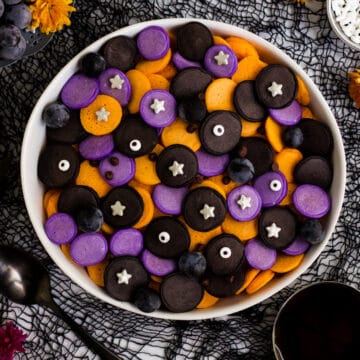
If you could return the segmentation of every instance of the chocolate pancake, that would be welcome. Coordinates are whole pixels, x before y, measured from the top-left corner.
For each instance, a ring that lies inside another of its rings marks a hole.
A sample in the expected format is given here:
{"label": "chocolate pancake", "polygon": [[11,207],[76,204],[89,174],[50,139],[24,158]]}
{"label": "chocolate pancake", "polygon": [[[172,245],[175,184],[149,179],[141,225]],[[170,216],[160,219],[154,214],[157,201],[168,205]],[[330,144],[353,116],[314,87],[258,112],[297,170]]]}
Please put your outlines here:
{"label": "chocolate pancake", "polygon": [[63,190],[60,195],[57,205],[58,211],[70,214],[77,214],[81,209],[88,208],[99,208],[99,198],[96,192],[91,188],[87,186],[78,185],[74,185]]}
{"label": "chocolate pancake", "polygon": [[288,209],[284,207],[271,207],[263,211],[259,219],[259,234],[261,239],[266,246],[279,250],[285,249],[294,241],[296,233],[297,222],[295,217],[293,213]]}
{"label": "chocolate pancake", "polygon": [[233,102],[236,109],[239,114],[245,119],[249,121],[256,122],[265,121],[268,114],[267,108],[258,100],[255,89],[255,81],[248,80],[239,83],[236,88],[234,93]]}
{"label": "chocolate pancake", "polygon": [[135,158],[150,153],[158,142],[158,136],[156,128],[150,126],[143,121],[139,115],[128,115],[123,119],[118,127],[113,134],[115,144],[118,150],[129,157]]}
{"label": "chocolate pancake", "polygon": [[177,48],[180,54],[188,60],[201,62],[204,58],[206,52],[213,44],[213,37],[210,31],[207,27],[202,24],[198,22],[190,22],[180,27],[177,31]]}
{"label": "chocolate pancake", "polygon": [[185,275],[178,273],[173,273],[164,279],[161,285],[160,290],[161,299],[163,303],[167,309],[173,312],[184,312],[189,311],[195,308],[200,302],[202,298],[203,294],[203,288],[193,277],[189,277]]}
{"label": "chocolate pancake", "polygon": [[206,246],[205,251],[205,255],[207,262],[208,268],[216,275],[227,275],[235,273],[239,268],[244,258],[244,247],[240,240],[236,236],[229,234],[224,233],[211,239]]}
{"label": "chocolate pancake", "polygon": [[227,153],[233,149],[237,144],[240,138],[241,130],[242,128],[239,116],[233,112],[223,110],[219,111],[215,111],[208,115],[201,125],[199,133],[200,140],[204,149],[211,154],[216,155],[222,155]]}
{"label": "chocolate pancake", "polygon": [[301,184],[309,184],[316,185],[324,189],[328,189],[332,181],[332,168],[328,160],[322,157],[318,156],[310,156],[300,161],[296,166],[294,170],[294,178],[296,183]]}
{"label": "chocolate pancake", "polygon": [[190,242],[190,236],[185,226],[180,221],[173,217],[165,216],[152,220],[145,230],[144,237],[145,247],[157,256],[165,258],[171,258],[179,256],[188,249]]}
{"label": "chocolate pancake", "polygon": [[[277,64],[267,65],[264,69],[263,68],[257,76],[255,82],[255,87],[258,99],[268,108],[283,108],[290,104],[294,99],[296,95],[298,87],[296,76],[291,69],[283,65]],[[272,86],[277,86],[280,88],[278,92],[271,92],[270,90]]]}
{"label": "chocolate pancake", "polygon": [[73,148],[70,144],[48,144],[41,152],[38,163],[38,178],[48,187],[63,187],[73,182],[79,173],[80,162],[78,153]]}
{"label": "chocolate pancake", "polygon": [[104,276],[105,290],[114,298],[121,301],[130,301],[134,292],[138,287],[147,285],[150,281],[150,277],[139,260],[138,258],[129,256],[122,256],[120,257],[113,258],[107,266],[105,270]]}

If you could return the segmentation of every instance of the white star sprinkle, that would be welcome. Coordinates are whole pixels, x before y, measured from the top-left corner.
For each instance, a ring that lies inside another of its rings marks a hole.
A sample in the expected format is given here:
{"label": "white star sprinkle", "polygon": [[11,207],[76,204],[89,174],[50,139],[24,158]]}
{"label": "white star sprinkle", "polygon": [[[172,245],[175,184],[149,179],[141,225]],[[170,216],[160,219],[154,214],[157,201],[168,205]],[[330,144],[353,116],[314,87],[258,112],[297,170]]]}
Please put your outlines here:
{"label": "white star sprinkle", "polygon": [[229,54],[224,53],[222,50],[218,52],[218,53],[214,58],[219,66],[224,65],[228,65],[228,62]]}
{"label": "white star sprinkle", "polygon": [[266,227],[267,235],[268,238],[273,238],[271,237],[279,238],[279,233],[281,230],[280,226],[279,228],[275,223],[270,224],[272,225]]}
{"label": "white star sprinkle", "polygon": [[178,175],[183,175],[184,173],[183,169],[185,164],[179,163],[176,161],[175,160],[169,168],[168,168],[172,173],[172,174],[175,178]]}
{"label": "white star sprinkle", "polygon": [[204,220],[215,217],[214,210],[215,212],[215,207],[211,206],[210,206],[207,204],[205,204],[203,208],[200,210],[200,214],[202,214],[204,218]]}
{"label": "white star sprinkle", "polygon": [[150,107],[154,112],[155,114],[159,114],[160,112],[165,111],[165,101],[163,100],[154,99],[153,103],[150,106]]}
{"label": "white star sprinkle", "polygon": [[113,89],[117,89],[121,90],[123,85],[125,81],[117,74],[114,77],[110,78],[109,79],[109,80],[111,84],[111,88]]}
{"label": "white star sprinkle", "polygon": [[271,92],[273,98],[277,96],[278,95],[283,95],[282,89],[283,85],[281,84],[279,84],[274,81],[273,81],[271,85],[267,90],[270,92]]}
{"label": "white star sprinkle", "polygon": [[119,200],[114,203],[114,204],[110,206],[112,210],[112,216],[123,216],[126,208],[126,206],[122,205],[120,201]]}
{"label": "white star sprinkle", "polygon": [[129,284],[129,281],[132,277],[132,275],[128,273],[126,269],[125,269],[121,272],[116,274],[116,275],[118,279],[118,284]]}
{"label": "white star sprinkle", "polygon": [[107,122],[108,121],[108,117],[110,114],[111,113],[104,108],[106,107],[101,107],[97,112],[96,110],[97,121],[103,121]]}
{"label": "white star sprinkle", "polygon": [[243,210],[247,208],[251,208],[251,197],[245,196],[247,195],[242,194],[240,198],[238,199],[237,203],[241,208]]}

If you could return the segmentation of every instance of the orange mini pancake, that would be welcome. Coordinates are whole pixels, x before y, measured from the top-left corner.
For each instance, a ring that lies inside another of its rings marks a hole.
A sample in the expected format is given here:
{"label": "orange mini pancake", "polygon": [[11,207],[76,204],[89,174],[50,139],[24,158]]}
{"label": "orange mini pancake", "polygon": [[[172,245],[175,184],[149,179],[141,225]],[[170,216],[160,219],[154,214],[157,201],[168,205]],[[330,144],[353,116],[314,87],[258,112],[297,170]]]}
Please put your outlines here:
{"label": "orange mini pancake", "polygon": [[242,137],[250,137],[259,135],[257,131],[263,123],[261,122],[251,122],[241,118],[242,127],[241,134]]}
{"label": "orange mini pancake", "polygon": [[208,112],[212,112],[218,110],[222,110],[235,111],[233,100],[233,95],[237,84],[233,80],[226,78],[219,78],[212,81],[206,89],[205,92],[205,102]]}
{"label": "orange mini pancake", "polygon": [[99,286],[104,287],[104,273],[109,261],[110,260],[106,259],[101,262],[97,264],[89,266],[86,267],[89,276],[94,283]]}
{"label": "orange mini pancake", "polygon": [[238,62],[238,67],[236,71],[232,77],[232,80],[236,82],[237,83],[239,83],[246,80],[255,80],[256,77],[261,70],[267,66],[267,64],[259,59],[258,56],[247,56]]}
{"label": "orange mini pancake", "polygon": [[177,68],[175,66],[171,61],[165,68],[158,72],[157,73],[157,74],[162,76],[167,79],[170,80],[175,76],[177,72]]}
{"label": "orange mini pancake", "polygon": [[298,267],[301,263],[305,255],[303,254],[292,256],[280,253],[278,253],[276,261],[272,267],[271,266],[271,270],[277,273],[285,273],[293,270]]}
{"label": "orange mini pancake", "polygon": [[105,135],[111,133],[119,124],[122,118],[122,108],[120,104],[117,100],[110,96],[106,95],[98,95],[92,103],[86,107],[80,110],[80,120],[83,127],[88,133],[95,135]]}
{"label": "orange mini pancake", "polygon": [[150,74],[157,73],[161,71],[168,65],[170,61],[172,56],[172,52],[170,48],[163,58],[156,60],[143,60],[138,63],[135,68],[135,69],[140,71],[144,73],[145,74]]}
{"label": "orange mini pancake", "polygon": [[46,214],[48,218],[57,212],[57,208],[58,200],[60,196],[61,192],[61,190],[56,190],[49,196],[45,210]]}
{"label": "orange mini pancake", "polygon": [[265,122],[265,128],[266,136],[269,142],[273,148],[276,152],[280,152],[284,147],[285,146],[282,140],[282,136],[283,126],[278,123],[269,116],[268,116]]}
{"label": "orange mini pancake", "polygon": [[106,223],[104,222],[101,227],[101,231],[105,233],[105,234],[112,235],[116,230],[112,227]]}
{"label": "orange mini pancake", "polygon": [[161,89],[169,91],[170,84],[168,78],[167,80],[164,76],[157,74],[149,74],[148,76],[151,86],[152,89]]}
{"label": "orange mini pancake", "polygon": [[162,130],[161,137],[161,141],[164,146],[167,147],[174,144],[181,144],[189,148],[195,152],[200,149],[201,145],[200,139],[198,133],[198,131],[190,132],[188,130],[189,123],[177,117],[176,119],[171,125],[166,127]]}
{"label": "orange mini pancake", "polygon": [[63,244],[60,246],[62,251],[64,255],[68,260],[74,264],[76,264],[72,259],[70,255],[70,247],[71,243],[66,243],[68,244]]}
{"label": "orange mini pancake", "polygon": [[244,39],[238,37],[232,36],[230,36],[225,39],[235,53],[237,57],[239,60],[244,58],[248,56],[255,56],[259,57],[259,55],[256,49],[251,43]]}
{"label": "orange mini pancake", "polygon": [[220,299],[210,294],[205,290],[204,291],[203,296],[200,302],[196,307],[197,308],[201,309],[208,308],[216,304],[219,300]]}
{"label": "orange mini pancake", "polygon": [[270,282],[275,275],[275,273],[271,270],[266,270],[261,272],[252,280],[252,281],[245,290],[248,295],[252,294],[259,290],[263,287],[269,282]]}
{"label": "orange mini pancake", "polygon": [[79,173],[75,181],[76,185],[83,185],[88,186],[94,190],[95,190],[99,197],[103,197],[109,192],[112,187],[102,178],[99,172],[97,167],[92,166],[87,159],[80,164],[80,168]]}
{"label": "orange mini pancake", "polygon": [[144,94],[150,90],[151,90],[151,84],[147,76],[142,72],[138,70],[132,69],[127,72],[126,75],[130,82],[132,91],[130,101],[128,105],[128,109],[131,114],[139,113],[140,102]]}
{"label": "orange mini pancake", "polygon": [[304,82],[300,76],[298,75],[296,75],[297,80],[298,84],[298,91],[296,96],[296,100],[302,105],[307,106],[310,104],[311,99],[309,91],[306,86]]}
{"label": "orange mini pancake", "polygon": [[275,155],[274,160],[274,161],[278,166],[279,171],[283,173],[288,183],[292,183],[294,182],[294,178],[293,174],[295,167],[299,161],[301,161],[303,157],[302,153],[298,150],[293,148],[284,148],[282,151]]}
{"label": "orange mini pancake", "polygon": [[252,239],[258,235],[258,220],[257,218],[253,220],[245,222],[240,222],[232,218],[230,214],[226,214],[225,220],[222,224],[222,228],[224,232],[232,234],[238,237],[242,241],[246,241]]}
{"label": "orange mini pancake", "polygon": [[308,107],[304,106],[302,106],[302,118],[308,118],[312,119],[317,120],[317,119],[310,109]]}
{"label": "orange mini pancake", "polygon": [[140,187],[149,192],[149,193],[153,193],[152,192],[154,188],[154,186],[153,185],[149,185],[145,184],[139,182],[134,179],[133,179],[127,184],[130,186],[136,189],[139,187]]}
{"label": "orange mini pancake", "polygon": [[213,189],[220,193],[224,198],[226,198],[226,194],[224,188],[220,186],[214,182],[209,179],[206,179],[199,183],[194,183],[190,188],[190,189],[194,189],[200,187],[208,187]]}
{"label": "orange mini pancake", "polygon": [[134,174],[134,179],[139,182],[146,185],[155,185],[161,182],[157,175],[156,170],[156,160],[153,161],[150,159],[153,154],[159,155],[164,148],[158,143],[153,150],[151,154],[144,155],[135,159],[136,167],[135,176]]}
{"label": "orange mini pancake", "polygon": [[297,184],[293,183],[288,183],[288,189],[287,194],[283,200],[281,201],[279,205],[282,206],[287,206],[292,204],[293,203],[292,199],[292,195],[295,190],[297,186]]}
{"label": "orange mini pancake", "polygon": [[243,284],[241,288],[236,291],[236,293],[237,295],[244,291],[257,275],[259,274],[260,270],[258,269],[251,268],[247,270],[245,274],[245,279]]}
{"label": "orange mini pancake", "polygon": [[227,41],[223,38],[222,37],[217,35],[213,35],[213,39],[214,45],[223,45],[227,46],[231,48],[231,47]]}
{"label": "orange mini pancake", "polygon": [[240,185],[236,183],[229,178],[221,174],[222,175],[218,175],[214,176],[208,178],[208,180],[214,183],[220,187],[221,188],[222,188],[226,195],[228,195],[230,191],[239,186]]}
{"label": "orange mini pancake", "polygon": [[133,228],[138,229],[140,229],[148,225],[153,218],[154,212],[154,204],[152,200],[151,193],[150,193],[146,190],[140,186],[134,188],[140,195],[143,201],[144,205],[144,209],[143,213],[141,217],[135,225],[133,225]]}

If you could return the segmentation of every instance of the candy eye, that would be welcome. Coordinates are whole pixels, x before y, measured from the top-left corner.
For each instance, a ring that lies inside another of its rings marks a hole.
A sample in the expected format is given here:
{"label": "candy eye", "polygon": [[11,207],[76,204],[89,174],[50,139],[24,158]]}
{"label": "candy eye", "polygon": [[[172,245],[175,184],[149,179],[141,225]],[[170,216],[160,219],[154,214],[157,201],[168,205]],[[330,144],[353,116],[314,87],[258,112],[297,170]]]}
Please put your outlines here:
{"label": "candy eye", "polygon": [[232,254],[231,249],[228,247],[222,247],[219,251],[220,257],[221,257],[225,259],[230,258]]}
{"label": "candy eye", "polygon": [[158,236],[159,241],[164,244],[169,242],[170,240],[170,234],[168,232],[162,231],[164,232],[161,232]]}
{"label": "candy eye", "polygon": [[272,180],[270,183],[270,189],[275,192],[279,191],[280,189],[281,191],[282,186],[281,182],[278,180]]}
{"label": "candy eye", "polygon": [[58,163],[58,167],[60,171],[65,172],[69,170],[70,168],[70,162],[67,160],[64,159],[62,160]]}
{"label": "candy eye", "polygon": [[218,125],[220,124],[213,126],[213,134],[218,137],[223,135],[225,131],[225,129],[223,125]]}
{"label": "candy eye", "polygon": [[141,140],[135,139],[133,140],[129,143],[130,150],[131,149],[133,151],[139,151],[141,149],[142,145],[140,141]]}

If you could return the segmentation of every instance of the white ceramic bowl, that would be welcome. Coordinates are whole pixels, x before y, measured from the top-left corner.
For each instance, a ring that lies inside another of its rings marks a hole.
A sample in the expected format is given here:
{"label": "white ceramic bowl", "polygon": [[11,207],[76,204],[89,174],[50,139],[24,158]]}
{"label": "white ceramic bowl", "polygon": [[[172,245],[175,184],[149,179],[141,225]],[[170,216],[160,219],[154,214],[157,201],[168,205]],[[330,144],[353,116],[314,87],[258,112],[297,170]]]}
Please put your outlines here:
{"label": "white ceramic bowl", "polygon": [[[268,285],[252,295],[242,295],[230,297],[220,301],[214,306],[208,309],[197,309],[184,313],[174,313],[166,311],[157,311],[147,315],[164,319],[193,320],[211,318],[225,315],[243,310],[266,299],[291,283],[311,265],[326,245],[335,226],[341,209],[344,193],[346,172],[344,152],[340,133],[335,120],[327,104],[317,88],[303,70],[283,52],[268,42],[249,32],[234,26],[213,21],[196,19],[205,25],[214,33],[224,36],[234,35],[246,39],[256,46],[263,59],[270,63],[281,63],[287,65],[302,77],[311,94],[311,108],[314,114],[324,121],[330,128],[334,137],[333,169],[335,174],[330,191],[332,202],[332,209],[326,220],[325,229],[326,234],[324,242],[313,247],[309,250],[300,266],[295,270],[271,281]],[[67,80],[78,68],[79,59],[86,53],[99,50],[102,45],[110,38],[120,35],[134,36],[147,26],[156,25],[169,29],[174,28],[189,21],[189,19],[165,19],[140,23],[118,30],[98,40],[86,48],[76,56],[62,69],[45,90],[35,107],[28,122],[23,141],[21,157],[21,173],[22,187],[26,206],[34,229],[45,249],[54,261],[68,277],[85,290],[99,299],[120,308],[138,313],[144,314],[131,304],[127,302],[120,302],[109,296],[106,292],[91,281],[84,269],[71,263],[67,260],[59,247],[49,241],[44,230],[44,223],[45,219],[42,202],[44,188],[37,176],[37,165],[40,152],[45,143],[45,125],[41,120],[41,116],[44,106],[57,99],[62,87]]]}
{"label": "white ceramic bowl", "polygon": [[346,36],[341,27],[339,23],[337,22],[335,12],[333,11],[332,4],[332,0],[327,0],[327,5],[326,3],[327,9],[327,15],[331,26],[336,35],[344,42],[353,49],[359,51],[360,51],[360,44],[357,44],[353,41],[347,36]]}

